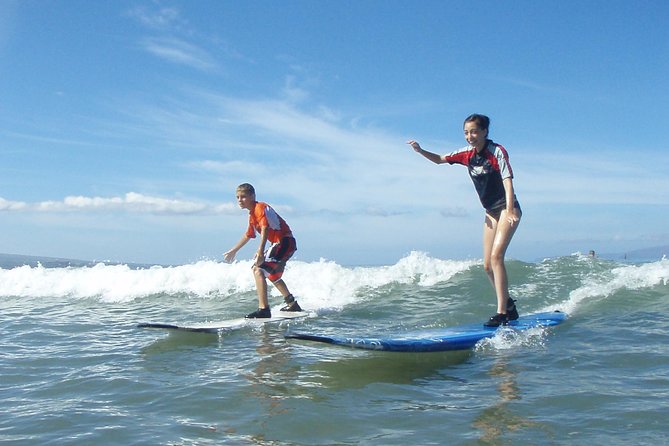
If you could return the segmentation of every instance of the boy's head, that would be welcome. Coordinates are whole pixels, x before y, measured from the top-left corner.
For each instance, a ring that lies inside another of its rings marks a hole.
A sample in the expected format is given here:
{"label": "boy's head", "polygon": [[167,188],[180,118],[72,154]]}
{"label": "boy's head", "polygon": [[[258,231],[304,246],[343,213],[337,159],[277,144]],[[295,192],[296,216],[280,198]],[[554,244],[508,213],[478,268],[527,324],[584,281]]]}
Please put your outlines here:
{"label": "boy's head", "polygon": [[241,193],[255,195],[255,190],[253,186],[251,184],[247,183],[243,183],[238,186],[236,190],[238,193],[243,192]]}
{"label": "boy's head", "polygon": [[251,184],[247,183],[243,183],[237,187],[236,192],[236,197],[240,208],[245,209],[250,209],[256,200],[255,195],[255,189]]}

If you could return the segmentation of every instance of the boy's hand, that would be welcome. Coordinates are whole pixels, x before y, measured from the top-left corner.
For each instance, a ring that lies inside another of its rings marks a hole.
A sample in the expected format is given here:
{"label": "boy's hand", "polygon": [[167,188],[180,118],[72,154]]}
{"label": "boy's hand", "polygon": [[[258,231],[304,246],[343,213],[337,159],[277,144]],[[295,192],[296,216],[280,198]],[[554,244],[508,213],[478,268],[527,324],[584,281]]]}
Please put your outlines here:
{"label": "boy's hand", "polygon": [[231,250],[225,253],[224,254],[224,262],[229,263],[231,263],[235,258],[236,252],[235,252]]}
{"label": "boy's hand", "polygon": [[256,253],[255,260],[255,264],[256,266],[260,266],[263,262],[264,264],[265,258],[264,251],[259,251]]}

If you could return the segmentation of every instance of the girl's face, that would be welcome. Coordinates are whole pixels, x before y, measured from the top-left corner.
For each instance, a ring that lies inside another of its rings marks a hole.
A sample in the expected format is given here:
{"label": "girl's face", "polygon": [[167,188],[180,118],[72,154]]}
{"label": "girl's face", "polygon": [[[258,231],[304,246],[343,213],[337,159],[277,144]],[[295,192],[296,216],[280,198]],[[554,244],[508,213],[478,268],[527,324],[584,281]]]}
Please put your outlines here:
{"label": "girl's face", "polygon": [[485,145],[487,138],[488,134],[488,130],[483,130],[479,128],[477,122],[466,122],[464,125],[464,135],[466,140],[469,145],[473,147],[479,152]]}

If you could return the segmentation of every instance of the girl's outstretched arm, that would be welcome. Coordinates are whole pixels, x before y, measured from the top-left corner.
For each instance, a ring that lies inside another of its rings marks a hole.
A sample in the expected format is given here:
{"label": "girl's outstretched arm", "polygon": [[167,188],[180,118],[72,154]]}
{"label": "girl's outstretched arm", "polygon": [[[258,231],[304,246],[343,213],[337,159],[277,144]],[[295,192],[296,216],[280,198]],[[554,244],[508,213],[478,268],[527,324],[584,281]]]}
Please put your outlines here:
{"label": "girl's outstretched arm", "polygon": [[418,142],[414,140],[411,140],[407,142],[415,151],[436,164],[441,164],[446,162],[441,155],[427,151],[421,148]]}

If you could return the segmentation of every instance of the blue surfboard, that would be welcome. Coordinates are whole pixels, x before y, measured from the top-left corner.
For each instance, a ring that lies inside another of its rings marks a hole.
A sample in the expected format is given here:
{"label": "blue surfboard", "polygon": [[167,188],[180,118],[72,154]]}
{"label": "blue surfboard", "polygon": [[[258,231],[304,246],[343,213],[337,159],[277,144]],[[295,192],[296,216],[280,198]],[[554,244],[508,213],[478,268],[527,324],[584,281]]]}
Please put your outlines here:
{"label": "blue surfboard", "polygon": [[387,337],[355,337],[320,335],[296,332],[289,332],[285,334],[285,338],[325,343],[361,349],[401,352],[432,352],[469,349],[474,347],[480,340],[493,337],[500,330],[509,329],[521,331],[537,327],[548,327],[558,325],[567,319],[567,314],[558,311],[524,315],[504,326],[498,327],[485,327],[482,323],[470,324],[460,326],[409,332]]}

